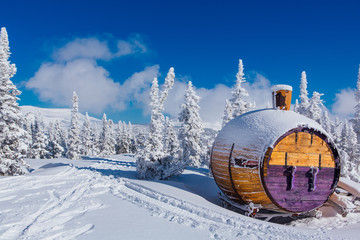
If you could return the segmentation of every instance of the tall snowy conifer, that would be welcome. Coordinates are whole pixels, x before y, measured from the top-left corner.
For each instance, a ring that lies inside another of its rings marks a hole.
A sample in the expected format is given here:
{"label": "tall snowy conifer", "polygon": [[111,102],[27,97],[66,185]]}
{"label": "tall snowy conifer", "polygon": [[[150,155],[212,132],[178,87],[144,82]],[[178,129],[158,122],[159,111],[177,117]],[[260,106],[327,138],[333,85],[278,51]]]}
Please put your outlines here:
{"label": "tall snowy conifer", "polygon": [[100,138],[100,155],[102,156],[106,156],[114,154],[115,150],[115,144],[114,146],[111,137],[111,131],[109,126],[109,122],[107,121],[107,117],[105,113],[103,114],[102,123],[102,130]]}
{"label": "tall snowy conifer", "polygon": [[71,124],[69,132],[68,143],[68,149],[67,156],[69,159],[73,159],[76,160],[80,159],[80,147],[81,142],[80,137],[80,130],[78,116],[78,97],[75,91],[73,93],[72,103],[73,101],[73,106],[71,114]]}
{"label": "tall snowy conifer", "polygon": [[243,69],[244,71],[243,63],[241,59],[239,59],[238,73],[236,75],[236,79],[235,89],[232,93],[232,98],[226,102],[222,126],[225,126],[226,123],[236,117],[244,113],[249,111],[253,108],[252,104],[246,101],[246,99],[249,95],[245,88],[244,89],[241,85],[246,82],[245,79]]}
{"label": "tall snowy conifer", "polygon": [[109,119],[108,121],[109,133],[109,138],[110,138],[109,140],[111,148],[110,149],[110,155],[114,155],[116,153],[115,149],[116,141],[116,136],[114,128],[114,124],[113,120]]}
{"label": "tall snowy conifer", "polygon": [[321,99],[321,96],[324,95],[319,93],[315,91],[314,90],[313,95],[309,102],[308,113],[308,117],[314,120],[320,124],[321,124],[323,112],[324,107],[323,102]]}
{"label": "tall snowy conifer", "polygon": [[321,124],[324,129],[327,133],[331,134],[331,121],[328,114],[328,111],[324,110],[322,116]]}
{"label": "tall snowy conifer", "polygon": [[343,177],[347,177],[351,179],[356,182],[360,182],[359,161],[359,154],[357,138],[351,124],[347,120],[343,125],[342,133],[341,138],[341,143],[342,143],[339,147],[340,156],[342,169],[341,170],[341,174]]}
{"label": "tall snowy conifer", "polygon": [[171,120],[167,117],[166,117],[165,121],[165,125],[164,144],[164,152],[171,156],[175,159],[178,160],[180,156],[180,148],[178,138],[174,128],[174,126]]}
{"label": "tall snowy conifer", "polygon": [[93,132],[91,128],[90,121],[89,117],[87,112],[86,111],[85,121],[83,125],[82,136],[82,146],[81,150],[82,150],[81,154],[87,156],[95,155],[94,154],[93,150],[94,148],[94,137],[92,132]]}
{"label": "tall snowy conifer", "polygon": [[305,116],[309,117],[309,108],[310,104],[308,95],[307,86],[307,78],[306,73],[304,70],[301,74],[300,93],[299,98],[300,96],[300,102],[296,108],[297,112]]}
{"label": "tall snowy conifer", "polygon": [[12,82],[11,79],[15,74],[17,70],[15,64],[11,64],[9,60],[10,54],[10,50],[7,31],[3,26],[0,33],[0,175],[13,175],[24,174],[24,171],[20,168],[27,165],[23,160],[23,155],[21,152],[22,138],[26,133],[21,127],[21,116],[17,102],[19,99],[18,97],[21,93]]}
{"label": "tall snowy conifer", "polygon": [[357,83],[357,87],[355,93],[355,112],[352,120],[353,124],[354,130],[357,136],[358,142],[360,142],[360,66],[359,64],[359,69]]}
{"label": "tall snowy conifer", "polygon": [[165,157],[163,143],[164,119],[164,115],[161,113],[164,109],[164,103],[168,95],[169,90],[171,89],[174,83],[175,76],[174,69],[170,68],[168,73],[165,79],[165,82],[162,91],[159,91],[159,87],[157,78],[154,78],[150,91],[150,104],[152,108],[151,115],[151,119],[149,129],[149,137],[147,138],[146,147],[139,152],[137,158],[137,171],[140,178],[147,179],[165,179],[169,177],[171,173],[167,170],[169,166],[168,162],[163,158]]}
{"label": "tall snowy conifer", "polygon": [[64,152],[64,148],[62,147],[60,134],[59,127],[59,121],[56,121],[55,124],[50,123],[49,130],[49,138],[47,148],[48,153],[50,158],[57,158],[62,157]]}
{"label": "tall snowy conifer", "polygon": [[33,136],[33,143],[31,147],[31,152],[32,158],[37,159],[43,159],[49,156],[49,154],[46,148],[48,143],[47,144],[47,139],[44,132],[44,125],[42,117],[40,113],[38,113],[35,118]]}
{"label": "tall snowy conifer", "polygon": [[122,144],[122,152],[125,153],[130,153],[131,142],[130,141],[129,127],[124,121],[123,123],[123,127]]}
{"label": "tall snowy conifer", "polygon": [[122,153],[122,144],[123,130],[122,121],[120,121],[119,120],[117,129],[116,134],[116,143],[115,148],[116,154],[118,154]]}
{"label": "tall snowy conifer", "polygon": [[182,151],[182,158],[183,163],[188,166],[199,167],[201,166],[201,157],[203,150],[201,146],[201,137],[204,131],[201,118],[200,119],[199,110],[200,110],[199,103],[200,98],[196,94],[193,88],[191,80],[189,81],[188,86],[185,92],[185,97],[184,102],[181,106],[181,110],[179,120],[181,122],[180,137],[180,144]]}

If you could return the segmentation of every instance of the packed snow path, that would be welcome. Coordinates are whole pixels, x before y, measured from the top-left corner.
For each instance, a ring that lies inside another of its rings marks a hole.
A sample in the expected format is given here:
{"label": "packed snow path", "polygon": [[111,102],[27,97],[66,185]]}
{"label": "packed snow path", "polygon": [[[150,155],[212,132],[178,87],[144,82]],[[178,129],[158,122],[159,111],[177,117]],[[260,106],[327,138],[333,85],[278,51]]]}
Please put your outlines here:
{"label": "packed snow path", "polygon": [[[189,170],[183,175],[171,181],[141,181],[136,178],[134,158],[126,156],[117,156],[113,158],[101,159],[97,158],[78,161],[72,161],[64,159],[48,160],[29,160],[34,170],[25,176],[7,177],[0,177],[0,239],[100,239],[137,239],[141,238],[152,239],[182,239],[187,238],[206,239],[210,238],[219,239],[327,239],[330,235],[324,230],[318,231],[295,227],[289,227],[265,222],[249,218],[229,211],[218,206],[216,195],[218,190],[212,180],[199,170],[195,171]],[[129,221],[133,221],[129,231],[125,233],[125,227],[129,228]]]}

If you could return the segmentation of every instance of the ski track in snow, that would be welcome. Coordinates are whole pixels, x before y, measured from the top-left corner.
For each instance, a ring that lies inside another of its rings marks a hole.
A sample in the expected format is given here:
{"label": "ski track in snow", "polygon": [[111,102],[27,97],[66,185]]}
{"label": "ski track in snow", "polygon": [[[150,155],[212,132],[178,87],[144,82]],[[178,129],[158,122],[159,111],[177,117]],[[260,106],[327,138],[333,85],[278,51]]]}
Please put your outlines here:
{"label": "ski track in snow", "polygon": [[[65,166],[61,166],[62,170],[52,175],[38,175],[30,177],[24,176],[1,178],[0,191],[3,194],[0,201],[12,201],[12,208],[0,209],[0,233],[1,239],[74,239],[82,234],[91,233],[96,226],[92,224],[85,224],[77,220],[87,212],[104,207],[102,203],[95,196],[109,193],[119,198],[130,202],[140,207],[148,210],[151,215],[166,219],[166,220],[208,232],[210,238],[221,239],[325,239],[324,235],[318,231],[303,232],[299,229],[277,225],[259,221],[240,215],[238,217],[226,215],[162,193],[144,186],[129,179],[118,176],[106,176],[94,170],[118,170],[125,167],[130,168],[129,164],[117,165],[110,161],[99,161],[87,169]],[[43,199],[41,204],[33,205],[27,198]],[[25,196],[14,196],[15,191],[19,192],[19,188]]]}

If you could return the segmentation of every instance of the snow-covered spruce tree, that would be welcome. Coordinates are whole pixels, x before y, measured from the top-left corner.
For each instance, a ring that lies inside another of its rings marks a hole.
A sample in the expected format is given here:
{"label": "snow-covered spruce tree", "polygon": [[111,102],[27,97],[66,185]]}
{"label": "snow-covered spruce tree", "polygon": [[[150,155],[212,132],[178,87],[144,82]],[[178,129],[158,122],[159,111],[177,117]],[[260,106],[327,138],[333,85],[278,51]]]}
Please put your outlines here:
{"label": "snow-covered spruce tree", "polygon": [[334,122],[332,122],[331,127],[331,136],[332,136],[335,143],[338,148],[341,148],[342,144],[342,133],[343,125],[340,120],[336,117]]}
{"label": "snow-covered spruce tree", "polygon": [[23,142],[26,147],[26,152],[23,153],[24,157],[31,157],[31,146],[33,141],[32,135],[33,137],[32,130],[32,120],[30,119],[30,115],[29,113],[24,116],[22,116],[22,118],[21,123],[22,121],[22,127],[25,131],[25,135],[23,137]]}
{"label": "snow-covered spruce tree", "polygon": [[235,89],[232,93],[232,98],[228,101],[226,103],[223,120],[223,122],[222,126],[224,126],[227,122],[240,115],[251,110],[254,106],[245,99],[249,96],[249,95],[245,88],[242,87],[241,84],[246,82],[245,79],[243,70],[244,70],[243,64],[241,59],[239,59],[238,73],[236,75],[236,79]]}
{"label": "snow-covered spruce tree", "polygon": [[102,129],[99,141],[100,149],[100,156],[108,156],[114,154],[115,150],[115,145],[113,145],[113,143],[111,139],[111,133],[109,127],[109,123],[108,123],[106,114],[104,112],[102,120]]}
{"label": "snow-covered spruce tree", "polygon": [[359,161],[359,148],[357,140],[357,137],[353,129],[351,124],[349,124],[347,120],[343,125],[342,136],[341,135],[342,144],[340,147],[340,153],[343,158],[341,159],[342,167],[342,175],[343,177],[347,177],[351,179],[356,182],[360,182]]}
{"label": "snow-covered spruce tree", "polygon": [[357,136],[358,142],[360,142],[360,64],[359,66],[359,70],[357,82],[357,87],[355,93],[355,112],[352,121],[354,130]]}
{"label": "snow-covered spruce tree", "polygon": [[201,157],[203,153],[203,150],[201,146],[201,137],[204,131],[202,121],[199,114],[200,107],[199,106],[199,98],[196,94],[193,88],[191,80],[189,81],[188,86],[185,92],[184,102],[181,106],[181,110],[179,120],[181,122],[180,137],[179,135],[180,142],[180,146],[182,150],[182,154],[181,158],[183,163],[188,166],[199,167],[201,166]]}
{"label": "snow-covered spruce tree", "polygon": [[146,147],[147,137],[144,131],[144,130],[141,129],[136,136],[136,150],[135,154],[138,155],[139,155],[139,151],[140,152]]}
{"label": "snow-covered spruce tree", "polygon": [[309,102],[308,113],[308,117],[314,120],[320,124],[322,124],[321,123],[323,112],[324,107],[323,102],[321,99],[321,96],[324,95],[319,93],[315,91],[314,90],[313,95]]}
{"label": "snow-covered spruce tree", "polygon": [[61,139],[59,129],[59,121],[56,121],[55,124],[51,123],[49,125],[49,132],[48,137],[49,135],[48,143],[46,149],[48,152],[48,158],[58,158],[62,157],[64,153],[64,149],[61,145]]}
{"label": "snow-covered spruce tree", "polygon": [[130,145],[129,148],[129,153],[131,153],[135,154],[137,151],[136,141],[134,132],[133,127],[131,123],[132,122],[129,122],[127,130],[128,130],[128,136]]}
{"label": "snow-covered spruce tree", "polygon": [[23,136],[26,134],[21,125],[21,116],[17,102],[19,99],[18,97],[21,93],[12,82],[11,79],[15,74],[17,70],[15,64],[11,64],[9,60],[10,54],[10,50],[7,31],[3,26],[0,33],[0,175],[15,175],[24,174],[23,166],[27,167],[28,165],[24,162],[21,150]]}
{"label": "snow-covered spruce tree", "polygon": [[114,128],[114,124],[113,120],[109,119],[108,122],[109,134],[109,138],[111,149],[110,148],[111,152],[110,155],[114,155],[116,153],[115,149],[116,141],[116,136]]}
{"label": "snow-covered spruce tree", "polygon": [[299,103],[297,98],[295,101],[294,108],[294,112],[298,112],[299,108]]}
{"label": "snow-covered spruce tree", "polygon": [[300,103],[299,103],[297,108],[297,112],[305,116],[309,117],[309,108],[310,104],[308,96],[307,85],[307,80],[306,73],[304,70],[301,74],[300,93],[299,98],[300,96]]}
{"label": "snow-covered spruce tree", "polygon": [[231,103],[227,98],[226,101],[224,113],[222,125],[223,128],[232,118],[232,108]]}
{"label": "snow-covered spruce tree", "polygon": [[57,120],[56,122],[55,120],[55,130],[58,137],[59,135],[59,143],[64,150],[62,155],[65,157],[68,150],[68,129],[62,126],[61,122]]}
{"label": "snow-covered spruce tree", "polygon": [[181,153],[180,150],[180,145],[178,139],[177,133],[175,131],[174,126],[171,120],[167,117],[165,119],[164,144],[164,152],[170,156],[176,161],[178,161]]}
{"label": "snow-covered spruce tree", "polygon": [[116,154],[120,154],[123,152],[121,151],[122,145],[122,140],[123,130],[122,121],[119,121],[118,124],[116,132],[116,143],[115,148]]}
{"label": "snow-covered spruce tree", "polygon": [[124,122],[123,121],[122,128],[123,126],[123,131],[121,143],[122,144],[121,147],[121,152],[124,153],[130,153],[130,147],[131,143],[130,145],[129,130],[127,124]]}
{"label": "snow-covered spruce tree", "polygon": [[47,150],[47,143],[48,145],[47,138],[44,132],[44,123],[42,117],[40,113],[37,113],[35,117],[34,125],[33,130],[33,142],[31,148],[31,157],[35,159],[44,159],[50,156]]}
{"label": "snow-covered spruce tree", "polygon": [[182,166],[173,163],[171,158],[164,153],[163,141],[164,121],[164,115],[161,113],[164,109],[164,103],[168,95],[169,90],[171,89],[174,83],[175,74],[173,68],[170,68],[164,83],[163,89],[160,94],[157,78],[154,79],[150,91],[150,104],[152,108],[151,115],[151,120],[149,128],[149,135],[146,141],[145,148],[138,151],[137,158],[137,171],[140,178],[145,179],[166,179],[174,175],[181,173],[183,169]]}
{"label": "snow-covered spruce tree", "polygon": [[81,142],[80,137],[79,117],[78,116],[78,97],[75,91],[74,90],[72,100],[73,106],[71,114],[71,124],[69,132],[68,141],[68,147],[67,156],[70,160],[71,159],[77,160],[81,158],[80,153]]}
{"label": "snow-covered spruce tree", "polygon": [[324,129],[327,133],[331,134],[332,130],[331,129],[331,121],[328,114],[328,111],[324,110],[322,115],[321,124]]}
{"label": "snow-covered spruce tree", "polygon": [[90,120],[87,112],[86,111],[85,122],[83,123],[82,136],[82,143],[81,154],[87,156],[95,155],[94,154],[94,150],[93,152],[94,146],[94,137],[93,132],[91,128]]}

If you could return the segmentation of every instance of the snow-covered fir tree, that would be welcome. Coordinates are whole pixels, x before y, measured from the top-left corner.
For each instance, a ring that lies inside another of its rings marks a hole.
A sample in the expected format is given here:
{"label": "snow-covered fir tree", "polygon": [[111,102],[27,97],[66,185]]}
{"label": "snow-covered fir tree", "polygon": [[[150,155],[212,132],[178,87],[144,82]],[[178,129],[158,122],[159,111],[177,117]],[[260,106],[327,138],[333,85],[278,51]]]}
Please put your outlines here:
{"label": "snow-covered fir tree", "polygon": [[82,143],[81,154],[87,156],[95,155],[94,154],[94,144],[95,146],[93,130],[91,128],[90,119],[87,112],[86,111],[85,119],[82,130]]}
{"label": "snow-covered fir tree", "polygon": [[232,119],[232,108],[231,103],[227,98],[226,101],[224,113],[222,126],[223,128],[226,124],[227,123]]}
{"label": "snow-covered fir tree", "polygon": [[134,132],[131,122],[129,122],[127,130],[128,130],[128,136],[130,145],[129,148],[129,152],[132,153],[136,153],[137,151],[136,141]]}
{"label": "snow-covered fir tree", "polygon": [[33,130],[33,142],[31,148],[31,157],[35,159],[42,159],[46,158],[50,155],[49,154],[47,150],[47,144],[48,146],[47,138],[44,132],[44,123],[42,117],[40,113],[37,113],[35,117],[34,125]]}
{"label": "snow-covered fir tree", "polygon": [[341,151],[345,151],[343,152],[342,153],[343,159],[341,159],[342,163],[342,175],[343,177],[347,177],[356,182],[360,182],[360,171],[359,146],[357,139],[356,133],[355,133],[351,124],[346,120],[344,124],[343,123],[342,137],[341,135],[342,144],[340,147]]}
{"label": "snow-covered fir tree", "polygon": [[177,160],[179,159],[181,153],[180,151],[180,147],[177,134],[175,131],[174,126],[171,120],[167,117],[166,116],[165,122],[164,141],[164,152],[172,157]]}
{"label": "snow-covered fir tree", "polygon": [[223,122],[222,126],[225,126],[226,123],[236,117],[242,114],[251,110],[251,109],[255,107],[245,99],[249,96],[249,95],[245,88],[242,87],[242,83],[245,83],[244,70],[243,63],[241,59],[239,61],[238,72],[236,75],[236,82],[234,91],[232,93],[232,97],[230,100],[226,101],[226,104],[223,118]]}
{"label": "snow-covered fir tree", "polygon": [[106,114],[104,112],[102,120],[102,129],[99,142],[100,146],[100,155],[103,156],[108,156],[114,154],[115,150],[115,145],[113,145],[113,142],[111,138],[111,132],[109,127],[109,123],[108,123]]}
{"label": "snow-covered fir tree", "polygon": [[179,135],[181,150],[182,148],[182,154],[181,158],[184,163],[189,166],[197,167],[201,167],[201,157],[203,153],[203,150],[201,146],[201,137],[204,131],[202,121],[200,117],[199,110],[200,110],[199,103],[200,98],[196,94],[193,88],[191,80],[189,81],[188,86],[185,92],[184,102],[181,106],[181,110],[179,120],[181,122],[180,137]]}
{"label": "snow-covered fir tree", "polygon": [[334,122],[332,122],[331,127],[331,136],[332,136],[334,141],[338,148],[341,147],[342,143],[341,139],[343,126],[341,125],[343,125],[339,119],[339,118],[336,117]]}
{"label": "snow-covered fir tree", "polygon": [[357,82],[357,87],[355,93],[355,110],[354,115],[352,121],[354,130],[357,136],[358,142],[360,142],[360,64],[359,66],[359,70]]}
{"label": "snow-covered fir tree", "polygon": [[64,154],[64,149],[62,146],[61,142],[61,138],[59,128],[59,121],[56,121],[55,124],[51,123],[49,125],[49,132],[48,137],[49,135],[48,143],[46,148],[48,152],[49,158],[59,158],[63,156]]}
{"label": "snow-covered fir tree", "polygon": [[66,156],[66,154],[68,151],[68,129],[62,126],[61,122],[57,120],[56,122],[55,120],[55,132],[56,130],[58,137],[59,135],[59,142],[62,148],[64,149],[63,156]]}
{"label": "snow-covered fir tree", "polygon": [[144,130],[141,129],[137,135],[136,138],[136,150],[135,154],[138,155],[139,155],[139,152],[143,151],[146,146],[147,138],[146,134],[145,134]]}
{"label": "snow-covered fir tree", "polygon": [[124,153],[130,153],[130,149],[131,145],[130,139],[129,128],[125,122],[124,121],[122,125],[123,127],[123,131],[122,138],[121,143],[122,141],[121,152]]}
{"label": "snow-covered fir tree", "polygon": [[320,124],[322,124],[321,123],[323,112],[324,107],[323,102],[321,99],[321,96],[324,95],[319,93],[315,91],[314,90],[313,95],[309,102],[309,106],[307,111],[308,113],[308,117],[314,120]]}
{"label": "snow-covered fir tree", "polygon": [[3,26],[0,33],[0,175],[11,175],[24,174],[22,167],[27,165],[23,159],[22,149],[25,145],[22,140],[24,135],[26,134],[21,125],[21,116],[17,102],[19,99],[18,97],[21,93],[12,82],[11,79],[15,74],[17,70],[15,64],[11,64],[9,60],[10,54],[10,50],[7,31]]}
{"label": "snow-covered fir tree", "polygon": [[25,156],[23,157],[31,157],[31,146],[33,141],[32,126],[32,121],[30,117],[30,115],[29,113],[24,116],[22,116],[22,127],[25,131],[25,134],[23,138],[23,143],[24,143],[26,147],[26,151],[23,155]]}
{"label": "snow-covered fir tree", "polygon": [[150,90],[150,104],[152,108],[151,115],[151,119],[149,129],[149,135],[146,141],[145,148],[138,151],[137,160],[137,171],[140,178],[147,179],[166,179],[175,174],[179,174],[178,166],[173,165],[170,158],[164,154],[163,140],[164,122],[164,116],[162,112],[164,108],[164,103],[168,95],[169,90],[171,89],[174,83],[175,74],[173,68],[170,69],[165,79],[163,90],[160,92],[157,78],[154,79]]}
{"label": "snow-covered fir tree", "polygon": [[122,121],[119,121],[118,124],[116,132],[116,143],[115,148],[116,154],[121,154],[122,152],[122,140],[123,130]]}
{"label": "snow-covered fir tree", "polygon": [[328,114],[328,111],[324,110],[322,115],[321,124],[324,129],[327,133],[331,134],[331,121]]}
{"label": "snow-covered fir tree", "polygon": [[80,134],[79,120],[78,111],[78,97],[76,93],[77,92],[73,92],[73,96],[72,100],[73,106],[71,114],[71,124],[69,132],[68,141],[68,147],[67,156],[69,159],[73,159],[76,160],[80,159],[80,149],[81,145]]}
{"label": "snow-covered fir tree", "polygon": [[114,123],[113,120],[109,119],[108,122],[109,134],[109,138],[111,139],[109,139],[111,147],[111,151],[110,155],[114,155],[116,153],[115,149],[116,141],[116,135],[114,127]]}
{"label": "snow-covered fir tree", "polygon": [[301,74],[300,93],[299,98],[300,96],[300,103],[298,103],[298,105],[295,110],[299,113],[305,116],[309,117],[309,109],[310,103],[308,95],[309,95],[307,89],[307,78],[306,73],[304,70]]}
{"label": "snow-covered fir tree", "polygon": [[295,100],[294,109],[293,108],[294,112],[298,112],[299,110],[299,104],[298,99]]}

